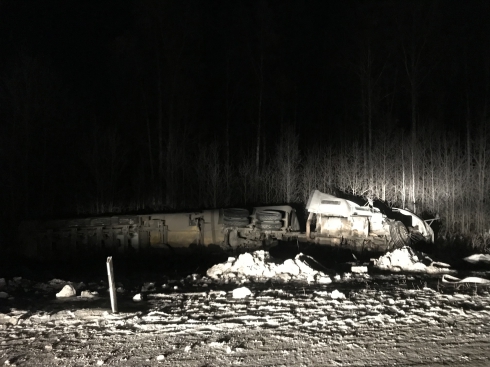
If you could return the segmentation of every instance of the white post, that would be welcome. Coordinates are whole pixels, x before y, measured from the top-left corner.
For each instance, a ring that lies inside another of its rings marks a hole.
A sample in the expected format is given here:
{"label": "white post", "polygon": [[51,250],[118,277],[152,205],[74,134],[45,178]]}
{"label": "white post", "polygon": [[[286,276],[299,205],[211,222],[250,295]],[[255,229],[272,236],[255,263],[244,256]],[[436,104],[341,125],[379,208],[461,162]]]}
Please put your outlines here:
{"label": "white post", "polygon": [[117,308],[116,287],[115,289],[114,275],[113,268],[112,257],[108,257],[107,260],[107,267],[108,277],[109,287],[111,302],[112,311],[113,313],[117,313],[118,312]]}

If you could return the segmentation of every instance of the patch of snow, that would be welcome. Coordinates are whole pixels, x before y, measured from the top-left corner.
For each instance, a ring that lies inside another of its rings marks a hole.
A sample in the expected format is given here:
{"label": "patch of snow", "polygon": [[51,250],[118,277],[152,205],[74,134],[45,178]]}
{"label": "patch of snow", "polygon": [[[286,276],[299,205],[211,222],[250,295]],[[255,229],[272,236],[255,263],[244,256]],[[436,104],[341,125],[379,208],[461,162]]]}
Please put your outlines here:
{"label": "patch of snow", "polygon": [[1,293],[0,291],[0,299],[5,299],[9,297],[8,293],[2,291]]}
{"label": "patch of snow", "polygon": [[351,272],[354,273],[367,273],[368,271],[368,270],[367,266],[352,266],[351,268]]}
{"label": "patch of snow", "polygon": [[330,277],[322,272],[314,269],[310,265],[310,263],[318,264],[313,258],[299,253],[295,258],[286,260],[281,264],[276,260],[266,251],[259,250],[252,253],[246,253],[242,254],[237,258],[231,257],[224,263],[218,264],[208,269],[207,276],[212,279],[239,283],[246,281],[264,281],[271,279],[285,282],[290,281],[305,281],[311,283],[329,284],[331,281]]}
{"label": "patch of snow", "polygon": [[[421,272],[434,274],[435,273],[445,273],[450,272],[448,264],[437,262],[433,262],[433,260],[424,255],[424,259],[419,259],[419,257],[410,247],[406,246],[399,249],[389,252],[377,259],[373,259],[374,266],[382,270],[399,271]],[[423,261],[427,262],[431,265],[425,265]]]}
{"label": "patch of snow", "polygon": [[246,287],[241,287],[233,290],[232,293],[233,298],[245,298],[252,295],[252,292]]}
{"label": "patch of snow", "polygon": [[464,258],[464,260],[470,263],[475,264],[480,262],[488,264],[490,264],[490,254],[474,254]]}
{"label": "patch of snow", "polygon": [[136,294],[133,298],[133,301],[138,302],[143,300],[142,295],[140,293]]}
{"label": "patch of snow", "polygon": [[89,291],[82,291],[80,297],[85,298],[94,298],[94,294],[93,294]]}
{"label": "patch of snow", "polygon": [[64,298],[73,297],[76,295],[76,291],[74,287],[70,284],[66,284],[62,289],[61,291],[56,294],[56,297],[59,298]]}
{"label": "patch of snow", "polygon": [[329,284],[333,281],[328,276],[317,274],[315,278],[315,281],[319,284]]}
{"label": "patch of snow", "polygon": [[339,290],[334,290],[330,295],[331,298],[334,299],[344,299],[346,298],[345,294],[342,294],[344,293],[337,291]]}

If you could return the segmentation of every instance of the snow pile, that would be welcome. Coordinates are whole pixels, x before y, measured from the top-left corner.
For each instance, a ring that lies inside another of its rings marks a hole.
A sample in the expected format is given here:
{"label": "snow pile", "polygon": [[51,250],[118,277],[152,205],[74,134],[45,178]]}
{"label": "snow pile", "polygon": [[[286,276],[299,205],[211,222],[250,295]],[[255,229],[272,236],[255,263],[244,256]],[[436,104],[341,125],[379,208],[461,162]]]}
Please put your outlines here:
{"label": "snow pile", "polygon": [[99,293],[97,292],[89,292],[91,291],[84,290],[83,292],[82,290],[80,297],[85,298],[93,298]]}
{"label": "snow pile", "polygon": [[473,264],[480,263],[490,264],[490,254],[473,254],[475,255],[471,255],[463,259],[466,261]]}
{"label": "snow pile", "polygon": [[436,262],[432,261],[429,257],[422,255],[422,259],[409,247],[406,246],[399,249],[395,249],[394,251],[387,253],[379,258],[374,260],[374,266],[382,270],[399,271],[421,272],[428,273],[445,273],[449,272],[449,265],[444,263]]}
{"label": "snow pile", "polygon": [[232,291],[232,297],[235,298],[245,298],[252,295],[252,292],[246,287],[240,287],[242,288],[237,288]]}
{"label": "snow pile", "polygon": [[61,291],[56,294],[56,297],[59,298],[65,298],[72,297],[76,296],[76,291],[74,287],[70,284],[66,284],[62,289]]}
{"label": "snow pile", "polygon": [[346,299],[346,297],[344,293],[337,291],[339,290],[334,290],[330,295],[331,298],[334,299]]}
{"label": "snow pile", "polygon": [[227,262],[216,265],[207,270],[207,276],[215,280],[220,280],[237,282],[254,281],[265,281],[271,279],[283,281],[301,281],[314,282],[322,284],[327,284],[331,283],[330,277],[322,272],[314,269],[310,266],[311,264],[320,266],[313,258],[299,253],[294,259],[288,259],[281,264],[271,256],[267,251],[260,250],[252,253],[241,254],[238,258],[230,257]]}

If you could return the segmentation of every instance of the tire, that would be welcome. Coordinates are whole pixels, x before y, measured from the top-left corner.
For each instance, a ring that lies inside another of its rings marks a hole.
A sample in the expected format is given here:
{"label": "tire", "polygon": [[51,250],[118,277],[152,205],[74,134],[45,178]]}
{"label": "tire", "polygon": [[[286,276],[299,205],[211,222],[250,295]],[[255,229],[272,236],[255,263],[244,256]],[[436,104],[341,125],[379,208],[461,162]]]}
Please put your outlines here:
{"label": "tire", "polygon": [[224,209],[223,215],[224,215],[225,220],[246,219],[248,220],[249,213],[247,209],[237,208],[226,208],[228,209]]}
{"label": "tire", "polygon": [[399,221],[395,221],[395,222],[390,223],[390,233],[393,244],[393,248],[395,249],[403,247],[411,244],[411,241],[410,236],[408,230],[403,223]]}
{"label": "tire", "polygon": [[272,210],[261,210],[263,211],[259,211],[256,213],[256,217],[258,221],[268,221],[266,222],[273,221],[279,221],[282,219],[282,215],[280,212]]}
{"label": "tire", "polygon": [[249,221],[247,218],[243,218],[235,219],[224,218],[224,220],[223,222],[225,226],[230,227],[246,227],[248,224],[249,226]]}
{"label": "tire", "polygon": [[420,232],[416,231],[411,231],[410,234],[410,238],[412,245],[417,244],[421,242],[425,242],[426,240],[422,234]]}
{"label": "tire", "polygon": [[282,228],[282,222],[280,221],[262,221],[264,222],[260,222],[256,223],[256,227],[259,229],[264,230],[278,230]]}

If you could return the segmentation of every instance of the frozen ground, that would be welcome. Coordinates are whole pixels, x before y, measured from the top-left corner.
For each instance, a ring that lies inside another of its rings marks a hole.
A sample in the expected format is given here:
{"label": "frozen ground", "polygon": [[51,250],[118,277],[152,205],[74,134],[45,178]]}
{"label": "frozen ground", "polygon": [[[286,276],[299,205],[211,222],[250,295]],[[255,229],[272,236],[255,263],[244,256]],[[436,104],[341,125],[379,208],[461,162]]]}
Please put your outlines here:
{"label": "frozen ground", "polygon": [[[277,261],[264,251],[229,259],[203,273],[139,283],[132,281],[117,285],[119,312],[112,315],[106,279],[84,283],[56,279],[46,282],[18,278],[0,279],[0,366],[93,366],[102,365],[135,366],[430,366],[454,365],[487,366],[490,359],[490,297],[488,285],[480,279],[490,279],[490,274],[483,270],[477,274],[451,274],[463,278],[467,275],[477,276],[464,283],[449,277],[443,282],[444,274],[452,271],[443,264],[436,264],[406,248],[399,252],[378,259],[374,263],[385,270],[361,266],[354,268],[358,273],[332,271],[324,268],[311,257],[300,255],[286,261]],[[412,267],[412,272],[404,272],[404,266]]]}

